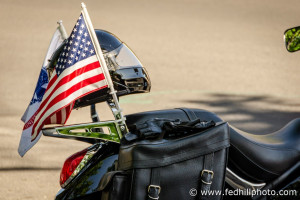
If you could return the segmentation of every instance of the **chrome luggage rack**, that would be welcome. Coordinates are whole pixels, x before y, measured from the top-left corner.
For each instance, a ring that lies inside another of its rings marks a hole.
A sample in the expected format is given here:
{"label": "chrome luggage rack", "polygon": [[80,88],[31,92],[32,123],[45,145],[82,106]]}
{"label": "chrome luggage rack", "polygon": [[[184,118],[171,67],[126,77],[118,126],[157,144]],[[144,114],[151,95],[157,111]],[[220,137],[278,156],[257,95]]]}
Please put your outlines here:
{"label": "chrome luggage rack", "polygon": [[[80,139],[81,138],[96,139],[104,141],[108,141],[118,143],[120,143],[120,140],[128,131],[125,121],[126,119],[122,114],[120,109],[117,109],[112,99],[107,102],[116,120],[104,121],[100,121],[89,123],[78,124],[62,126],[51,127],[47,128],[43,128],[42,131],[43,135],[52,137],[56,137],[70,139]],[[103,128],[105,128],[109,131],[105,133]],[[97,114],[94,106],[94,110],[90,113],[95,112],[97,116]],[[92,118],[94,117],[92,114]]]}

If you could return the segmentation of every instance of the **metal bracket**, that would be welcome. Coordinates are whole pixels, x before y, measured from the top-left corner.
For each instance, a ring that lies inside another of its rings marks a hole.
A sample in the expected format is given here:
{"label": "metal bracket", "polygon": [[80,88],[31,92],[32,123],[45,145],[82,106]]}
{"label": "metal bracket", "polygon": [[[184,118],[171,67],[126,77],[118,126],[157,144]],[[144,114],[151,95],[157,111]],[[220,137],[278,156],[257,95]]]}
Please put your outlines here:
{"label": "metal bracket", "polygon": [[[117,143],[120,143],[120,135],[121,131],[119,127],[120,120],[116,120],[112,121],[108,121],[89,123],[71,125],[54,127],[46,128],[42,129],[43,135],[48,136],[54,137],[69,138],[75,137],[90,138],[100,139],[105,141],[109,141]],[[106,128],[104,127],[108,128],[109,132],[110,133],[104,133],[101,128]]]}
{"label": "metal bracket", "polygon": [[120,129],[119,136],[121,139],[125,134],[129,132],[125,121],[126,121],[126,117],[123,116],[122,111],[121,109],[117,109],[115,102],[111,99],[110,98],[107,102],[107,103],[111,110],[115,118],[118,122],[117,124],[119,131]]}

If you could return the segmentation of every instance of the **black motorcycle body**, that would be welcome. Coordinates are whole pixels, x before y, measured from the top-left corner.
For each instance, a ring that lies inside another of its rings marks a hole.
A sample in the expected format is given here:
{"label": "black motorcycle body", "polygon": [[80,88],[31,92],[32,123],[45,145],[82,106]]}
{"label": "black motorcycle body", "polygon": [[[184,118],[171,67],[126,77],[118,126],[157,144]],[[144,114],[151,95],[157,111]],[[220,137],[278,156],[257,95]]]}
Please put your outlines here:
{"label": "black motorcycle body", "polygon": [[[262,136],[243,132],[233,127],[230,127],[231,146],[229,152],[228,166],[226,176],[226,181],[225,190],[242,189],[274,190],[278,191],[283,190],[297,190],[298,195],[290,196],[276,195],[270,194],[268,195],[260,194],[248,196],[243,196],[243,199],[247,198],[260,199],[299,199],[300,189],[300,119],[295,119],[279,131]],[[64,188],[59,191],[55,200],[76,199],[81,199],[85,200],[94,199],[100,199],[101,195],[101,191],[99,191],[99,184],[102,177],[106,172],[115,170],[118,157],[118,153],[119,145],[111,142],[103,143],[93,158],[81,172]],[[188,115],[179,109],[170,109],[168,110],[152,111],[133,114],[126,116],[128,126],[144,122],[150,119],[157,118],[178,119],[185,121],[189,121]],[[205,110],[195,109],[191,109],[199,119],[207,121],[212,120],[216,122],[223,121],[215,114]],[[233,199],[233,196],[229,196],[225,194],[223,199]],[[240,197],[235,198],[240,199]]]}

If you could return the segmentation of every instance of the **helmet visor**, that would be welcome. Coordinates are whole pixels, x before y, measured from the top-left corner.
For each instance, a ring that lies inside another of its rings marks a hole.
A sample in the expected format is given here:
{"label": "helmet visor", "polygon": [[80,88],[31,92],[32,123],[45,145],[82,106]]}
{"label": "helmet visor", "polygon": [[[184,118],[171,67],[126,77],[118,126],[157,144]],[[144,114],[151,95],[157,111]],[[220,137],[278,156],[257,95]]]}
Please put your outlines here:
{"label": "helmet visor", "polygon": [[141,63],[136,56],[126,45],[127,44],[122,43],[119,47],[112,51],[104,53],[104,57],[105,57],[108,69],[114,71],[121,69],[127,68],[138,67],[142,67],[142,65]]}

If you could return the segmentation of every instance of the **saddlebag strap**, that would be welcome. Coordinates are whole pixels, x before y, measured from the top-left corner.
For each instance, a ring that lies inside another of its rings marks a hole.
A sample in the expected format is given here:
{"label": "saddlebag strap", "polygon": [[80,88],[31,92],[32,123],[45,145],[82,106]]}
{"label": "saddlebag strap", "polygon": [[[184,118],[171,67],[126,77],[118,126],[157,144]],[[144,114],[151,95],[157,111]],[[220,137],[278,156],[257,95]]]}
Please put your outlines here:
{"label": "saddlebag strap", "polygon": [[198,119],[195,113],[191,110],[187,108],[176,108],[179,109],[185,112],[190,121],[192,121]]}
{"label": "saddlebag strap", "polygon": [[159,167],[157,168],[152,168],[151,173],[151,178],[150,185],[148,187],[148,200],[157,200],[159,199],[159,195],[161,191],[160,182],[160,169]]}
{"label": "saddlebag strap", "polygon": [[214,177],[213,167],[214,157],[214,153],[210,153],[210,154],[205,155],[204,160],[203,166],[204,166],[202,171],[201,172],[201,192],[199,196],[201,200],[204,200],[209,199],[209,195],[208,192],[210,189],[212,183],[213,175]]}

